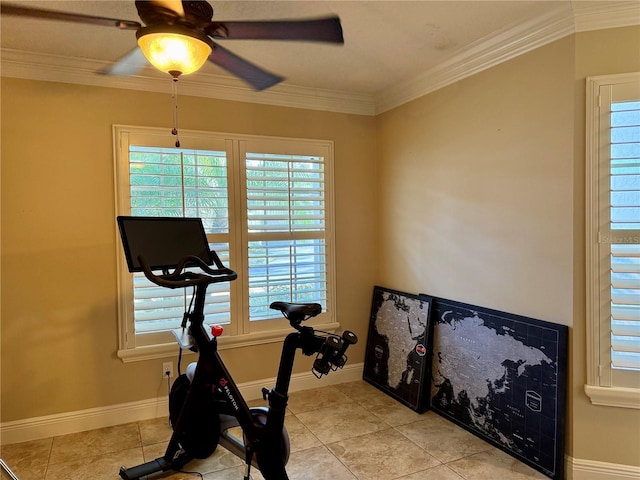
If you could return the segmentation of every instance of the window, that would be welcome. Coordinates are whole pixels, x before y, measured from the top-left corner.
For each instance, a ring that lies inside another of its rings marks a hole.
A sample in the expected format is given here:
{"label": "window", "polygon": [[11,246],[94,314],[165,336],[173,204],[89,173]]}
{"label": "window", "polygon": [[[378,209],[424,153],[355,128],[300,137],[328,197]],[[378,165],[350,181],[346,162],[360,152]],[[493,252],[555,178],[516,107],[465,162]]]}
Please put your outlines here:
{"label": "window", "polygon": [[590,78],[587,82],[587,281],[588,384],[586,390],[594,403],[640,408],[638,390],[640,386],[640,73]]}
{"label": "window", "polygon": [[[269,309],[270,303],[277,300],[322,303],[324,312],[312,321],[325,328],[336,328],[334,312],[332,187],[331,183],[332,143],[326,141],[287,139],[182,131],[181,144],[190,148],[177,148],[171,144],[175,140],[163,129],[116,126],[114,130],[115,153],[116,207],[118,215],[198,217],[202,219],[210,244],[224,263],[239,273],[238,281],[209,285],[205,314],[205,323],[224,325],[225,331],[220,347],[281,339],[291,329],[280,313]],[[130,274],[127,270],[119,237],[117,241],[120,343],[119,355],[123,360],[164,356],[175,346],[170,330],[179,327],[191,299],[191,291],[165,289],[154,285],[141,274]]]}

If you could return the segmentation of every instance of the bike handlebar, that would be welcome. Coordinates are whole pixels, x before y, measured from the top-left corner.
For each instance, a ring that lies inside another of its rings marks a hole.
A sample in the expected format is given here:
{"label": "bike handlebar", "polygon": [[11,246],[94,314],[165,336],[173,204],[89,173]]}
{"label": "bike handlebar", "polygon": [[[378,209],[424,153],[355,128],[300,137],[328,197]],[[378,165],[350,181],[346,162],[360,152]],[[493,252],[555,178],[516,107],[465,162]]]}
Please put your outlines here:
{"label": "bike handlebar", "polygon": [[[210,253],[217,268],[213,269],[203,261],[200,257],[192,255],[187,256],[180,259],[173,272],[156,276],[151,269],[143,256],[139,256],[138,259],[143,270],[145,277],[154,283],[160,286],[174,289],[197,285],[207,285],[213,283],[232,281],[237,278],[237,272],[225,267],[213,249]],[[184,271],[186,267],[194,265],[200,269],[205,273],[187,272]]]}
{"label": "bike handlebar", "polygon": [[347,359],[346,352],[349,346],[357,343],[358,339],[356,335],[352,332],[347,330],[343,332],[342,336],[331,335],[325,338],[325,342],[319,350],[313,365],[312,372],[319,378],[333,370],[341,369],[346,363]]}

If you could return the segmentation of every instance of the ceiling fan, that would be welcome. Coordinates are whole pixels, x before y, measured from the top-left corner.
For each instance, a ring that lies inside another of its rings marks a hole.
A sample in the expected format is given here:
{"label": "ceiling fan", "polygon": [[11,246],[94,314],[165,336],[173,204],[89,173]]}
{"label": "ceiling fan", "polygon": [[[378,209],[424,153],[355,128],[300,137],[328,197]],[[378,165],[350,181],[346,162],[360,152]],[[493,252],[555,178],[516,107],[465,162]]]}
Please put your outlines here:
{"label": "ceiling fan", "polygon": [[264,90],[282,81],[283,77],[273,74],[227,50],[213,40],[231,40],[235,39],[264,40],[312,41],[344,44],[341,22],[337,16],[305,20],[225,21],[213,21],[213,7],[205,0],[136,0],[135,4],[142,24],[136,21],[125,20],[37,8],[2,2],[0,6],[0,14],[116,27],[120,29],[136,31],[138,46],[100,73],[114,75],[133,75],[145,65],[147,60],[158,69],[171,75],[176,79],[181,75],[195,72],[208,60],[247,82],[256,90]]}

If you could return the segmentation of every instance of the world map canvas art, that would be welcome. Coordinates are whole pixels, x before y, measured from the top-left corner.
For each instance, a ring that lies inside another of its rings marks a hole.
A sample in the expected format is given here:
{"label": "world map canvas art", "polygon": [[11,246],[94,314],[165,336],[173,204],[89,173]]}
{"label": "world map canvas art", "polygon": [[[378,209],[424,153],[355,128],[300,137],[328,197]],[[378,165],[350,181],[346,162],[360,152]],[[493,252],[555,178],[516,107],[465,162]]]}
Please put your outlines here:
{"label": "world map canvas art", "polygon": [[433,410],[494,445],[554,480],[564,479],[564,434],[566,397],[567,327],[547,322],[439,298],[433,298],[433,350],[431,404]]}
{"label": "world map canvas art", "polygon": [[424,411],[428,407],[431,359],[429,352],[431,297],[409,294],[376,286],[374,288],[363,378],[370,383],[407,406],[419,412]]}

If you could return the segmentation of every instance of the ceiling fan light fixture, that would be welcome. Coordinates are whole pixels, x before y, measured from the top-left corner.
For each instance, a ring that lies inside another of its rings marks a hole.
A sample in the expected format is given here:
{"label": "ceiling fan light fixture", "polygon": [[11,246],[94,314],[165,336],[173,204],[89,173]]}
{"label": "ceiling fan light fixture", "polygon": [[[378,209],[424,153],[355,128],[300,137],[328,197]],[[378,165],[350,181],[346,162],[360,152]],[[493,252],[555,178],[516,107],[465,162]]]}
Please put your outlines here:
{"label": "ceiling fan light fixture", "polygon": [[138,30],[137,35],[138,45],[149,62],[156,68],[175,77],[192,73],[200,69],[214,50],[212,44],[207,36],[197,31],[176,25],[170,26],[164,26],[146,27]]}

